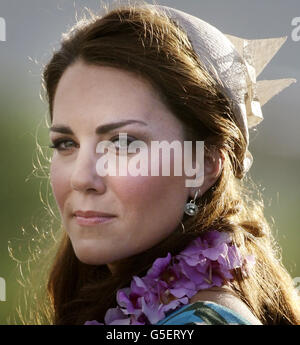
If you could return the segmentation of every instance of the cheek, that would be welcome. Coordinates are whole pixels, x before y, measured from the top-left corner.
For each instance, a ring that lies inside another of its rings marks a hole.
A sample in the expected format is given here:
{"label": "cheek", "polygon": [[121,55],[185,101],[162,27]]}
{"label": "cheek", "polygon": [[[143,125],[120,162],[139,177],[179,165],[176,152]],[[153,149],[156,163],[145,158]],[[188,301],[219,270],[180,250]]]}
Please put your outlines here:
{"label": "cheek", "polygon": [[61,213],[63,213],[64,204],[66,199],[66,197],[69,191],[68,189],[69,183],[69,177],[70,179],[69,173],[65,166],[61,164],[55,159],[53,159],[51,163],[50,172],[50,181],[55,199],[59,208]]}
{"label": "cheek", "polygon": [[124,247],[130,249],[130,253],[136,253],[148,249],[168,236],[173,232],[180,223],[184,212],[185,195],[184,184],[182,177],[158,176],[138,176],[134,177],[123,177],[124,181],[119,180],[117,195],[122,208],[122,219],[120,232],[122,236]]}
{"label": "cheek", "polygon": [[[117,182],[118,186],[116,189],[118,194],[118,197],[123,205],[126,212],[130,212],[134,213],[137,219],[141,220],[142,217],[144,221],[151,220],[151,222],[157,219],[161,222],[165,219],[166,223],[171,220],[170,219],[182,216],[184,206],[187,195],[187,191],[185,187],[185,176],[174,176],[173,169],[174,163],[173,156],[170,160],[170,176],[162,176],[162,158],[161,155],[154,165],[158,165],[159,176],[151,176],[151,163],[148,167],[148,176],[130,176],[130,173],[125,177],[119,177]],[[148,158],[148,162],[152,162],[150,156]]]}
{"label": "cheek", "polygon": [[184,186],[184,180],[182,177],[162,176],[151,176],[145,177],[141,176],[133,177],[128,177],[118,180],[118,186],[116,186],[118,198],[123,207],[125,217],[131,219],[137,226],[141,226],[145,229],[150,226],[159,229],[160,227],[164,228],[168,228],[168,225],[173,226],[177,219],[179,222],[183,214],[183,209],[186,197]]}

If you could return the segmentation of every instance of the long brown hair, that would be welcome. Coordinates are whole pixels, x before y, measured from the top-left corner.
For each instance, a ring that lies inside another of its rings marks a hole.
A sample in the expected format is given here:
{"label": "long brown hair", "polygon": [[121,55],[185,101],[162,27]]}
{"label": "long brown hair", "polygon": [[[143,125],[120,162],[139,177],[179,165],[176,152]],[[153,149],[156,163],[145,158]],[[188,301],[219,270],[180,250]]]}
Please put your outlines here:
{"label": "long brown hair", "polygon": [[[238,126],[229,102],[222,93],[218,84],[206,71],[198,57],[194,52],[187,36],[172,20],[140,0],[139,2],[117,6],[103,15],[96,15],[90,11],[90,18],[83,18],[68,33],[63,35],[61,46],[54,54],[44,69],[43,82],[49,107],[51,121],[56,88],[61,77],[68,67],[78,61],[91,65],[110,66],[126,70],[141,76],[151,84],[175,116],[180,119],[186,131],[186,140],[204,140],[206,153],[215,148],[223,152],[225,158],[222,172],[215,184],[202,195],[199,201],[201,212],[195,217],[184,216],[183,221],[187,233],[181,233],[178,229],[160,243],[144,252],[122,261],[117,275],[111,275],[106,265],[95,266],[83,264],[76,257],[69,238],[64,230],[60,228],[61,234],[58,248],[49,274],[48,285],[49,308],[48,321],[53,324],[82,324],[87,320],[97,320],[102,323],[107,309],[115,306],[116,291],[120,288],[128,285],[133,275],[144,275],[157,256],[164,256],[169,252],[174,255],[184,248],[191,240],[203,232],[212,228],[231,233],[234,241],[242,252],[255,254],[257,260],[253,273],[248,277],[243,277],[239,269],[234,272],[235,278],[231,285],[234,290],[263,324],[300,324],[299,300],[295,291],[291,277],[281,262],[278,246],[272,234],[271,228],[264,215],[264,206],[260,195],[256,196],[252,195],[257,188],[248,176],[243,174],[242,163],[247,149],[245,140]],[[29,322],[38,322],[34,314]]]}

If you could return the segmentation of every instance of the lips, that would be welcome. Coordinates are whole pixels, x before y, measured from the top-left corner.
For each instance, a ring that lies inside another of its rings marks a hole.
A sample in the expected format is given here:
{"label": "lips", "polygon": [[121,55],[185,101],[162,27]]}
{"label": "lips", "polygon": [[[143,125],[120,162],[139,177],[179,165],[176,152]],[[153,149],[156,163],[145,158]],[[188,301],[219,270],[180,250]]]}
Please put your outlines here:
{"label": "lips", "polygon": [[115,218],[115,216],[111,214],[103,212],[93,211],[84,211],[78,210],[74,212],[74,217],[75,217],[78,224],[78,225],[85,226],[91,226],[108,222]]}
{"label": "lips", "polygon": [[74,212],[75,217],[76,216],[88,218],[93,217],[113,217],[114,215],[108,213],[95,211],[90,211],[92,210],[84,211],[78,210]]}

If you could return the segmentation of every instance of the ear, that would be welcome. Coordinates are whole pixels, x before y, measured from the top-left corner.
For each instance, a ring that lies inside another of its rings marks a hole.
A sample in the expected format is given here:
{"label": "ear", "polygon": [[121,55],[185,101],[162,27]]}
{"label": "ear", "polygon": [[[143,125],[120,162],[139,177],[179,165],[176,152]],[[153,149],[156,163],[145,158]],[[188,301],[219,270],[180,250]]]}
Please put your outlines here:
{"label": "ear", "polygon": [[215,149],[214,149],[209,152],[204,154],[204,180],[201,186],[197,187],[190,188],[189,195],[190,198],[194,198],[195,194],[197,190],[199,191],[198,196],[198,197],[206,192],[217,180],[222,172],[224,159],[224,155],[222,151]]}

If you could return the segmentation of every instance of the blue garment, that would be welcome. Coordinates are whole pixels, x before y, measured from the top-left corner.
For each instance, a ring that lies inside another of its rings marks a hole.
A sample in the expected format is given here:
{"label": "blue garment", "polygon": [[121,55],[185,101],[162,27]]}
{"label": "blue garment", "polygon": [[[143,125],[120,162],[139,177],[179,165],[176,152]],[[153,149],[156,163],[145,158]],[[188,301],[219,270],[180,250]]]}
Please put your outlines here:
{"label": "blue garment", "polygon": [[209,301],[198,301],[191,304],[185,305],[179,309],[172,312],[163,319],[159,321],[156,325],[193,325],[197,324],[208,325],[228,325],[233,324],[246,325],[250,325],[252,324],[234,311],[222,305]]}

